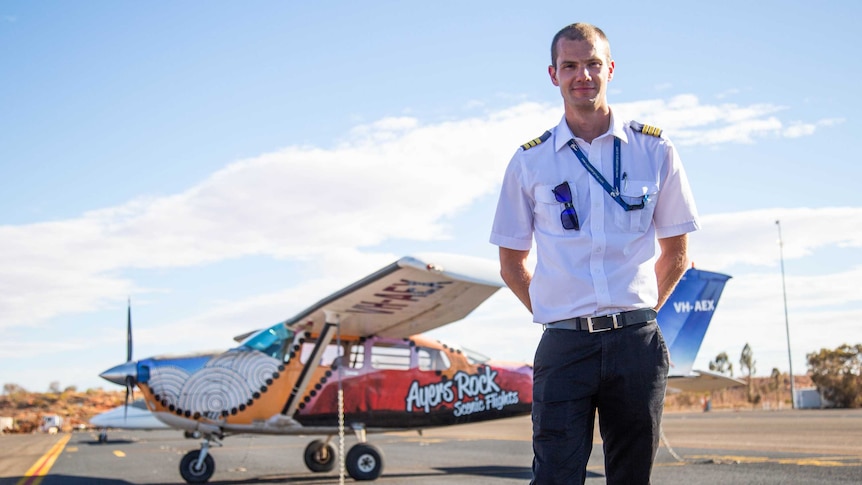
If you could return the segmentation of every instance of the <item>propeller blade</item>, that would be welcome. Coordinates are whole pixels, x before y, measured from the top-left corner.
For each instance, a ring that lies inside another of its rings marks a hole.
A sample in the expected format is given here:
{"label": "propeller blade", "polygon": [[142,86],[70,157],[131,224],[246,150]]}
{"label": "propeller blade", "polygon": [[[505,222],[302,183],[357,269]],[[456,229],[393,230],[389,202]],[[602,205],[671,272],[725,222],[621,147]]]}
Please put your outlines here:
{"label": "propeller blade", "polygon": [[127,377],[125,385],[126,389],[125,399],[124,410],[124,422],[126,422],[127,418],[128,408],[130,393],[130,388],[129,384],[130,378]]}
{"label": "propeller blade", "polygon": [[[132,330],[131,305],[129,297],[127,304],[127,363],[132,362],[133,354]],[[124,410],[124,422],[126,421],[128,413],[128,408],[130,397],[133,397],[133,388],[135,384],[135,380],[132,376],[127,374],[124,380],[126,390]]]}
{"label": "propeller blade", "polygon": [[124,421],[126,421],[130,399],[130,397],[134,400],[134,389],[135,381],[132,376],[127,376],[125,380],[125,385],[126,389],[124,411]]}
{"label": "propeller blade", "polygon": [[132,360],[132,331],[131,312],[130,299],[128,300],[127,319],[127,362]]}

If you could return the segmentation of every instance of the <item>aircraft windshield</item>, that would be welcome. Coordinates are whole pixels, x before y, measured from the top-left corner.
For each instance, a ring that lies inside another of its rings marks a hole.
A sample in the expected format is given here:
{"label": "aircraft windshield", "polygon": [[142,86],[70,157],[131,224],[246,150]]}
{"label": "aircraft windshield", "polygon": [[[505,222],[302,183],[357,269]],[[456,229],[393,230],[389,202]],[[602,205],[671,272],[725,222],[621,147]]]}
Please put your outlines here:
{"label": "aircraft windshield", "polygon": [[492,359],[485,355],[473,350],[462,347],[460,348],[464,353],[471,364],[482,364]]}
{"label": "aircraft windshield", "polygon": [[279,323],[267,329],[261,331],[251,336],[244,341],[241,345],[248,348],[262,352],[276,359],[283,360],[285,353],[285,349],[292,339],[294,334],[291,330],[287,329],[283,323]]}

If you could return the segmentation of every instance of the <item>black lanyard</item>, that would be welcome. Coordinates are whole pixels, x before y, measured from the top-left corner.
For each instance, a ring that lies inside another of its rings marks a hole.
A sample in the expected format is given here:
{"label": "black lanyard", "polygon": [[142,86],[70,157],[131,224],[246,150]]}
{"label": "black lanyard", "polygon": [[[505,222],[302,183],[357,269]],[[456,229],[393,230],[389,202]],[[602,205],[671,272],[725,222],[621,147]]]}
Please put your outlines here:
{"label": "black lanyard", "polygon": [[644,208],[647,196],[642,196],[640,204],[634,205],[630,205],[623,200],[620,193],[621,165],[621,150],[619,138],[614,137],[614,183],[613,188],[598,170],[591,164],[574,139],[569,140],[568,145],[575,154],[583,166],[615,201],[626,211],[636,210]]}

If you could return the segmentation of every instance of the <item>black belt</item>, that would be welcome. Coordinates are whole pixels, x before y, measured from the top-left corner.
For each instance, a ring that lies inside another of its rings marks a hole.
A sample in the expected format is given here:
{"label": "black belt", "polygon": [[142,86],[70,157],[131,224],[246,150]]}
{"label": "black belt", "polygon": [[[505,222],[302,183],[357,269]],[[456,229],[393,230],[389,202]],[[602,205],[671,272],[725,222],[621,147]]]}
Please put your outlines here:
{"label": "black belt", "polygon": [[579,317],[553,322],[546,325],[547,328],[558,328],[571,330],[588,331],[592,333],[600,332],[622,328],[627,326],[646,323],[656,319],[657,312],[651,308],[647,308],[594,317]]}

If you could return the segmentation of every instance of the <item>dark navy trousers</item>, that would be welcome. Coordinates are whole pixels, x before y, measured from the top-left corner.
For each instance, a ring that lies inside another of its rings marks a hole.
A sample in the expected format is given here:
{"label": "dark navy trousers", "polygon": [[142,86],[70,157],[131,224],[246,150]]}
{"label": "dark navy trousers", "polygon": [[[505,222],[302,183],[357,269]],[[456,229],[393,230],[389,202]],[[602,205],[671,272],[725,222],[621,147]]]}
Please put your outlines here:
{"label": "dark navy trousers", "polygon": [[652,322],[599,333],[561,329],[546,329],[535,354],[532,415],[533,429],[533,485],[560,485],[583,484],[586,478],[586,467],[592,450],[595,416],[598,411],[600,432],[602,437],[607,485],[649,484],[653,462],[658,449],[661,419],[667,382],[668,360],[667,348],[657,324]]}

